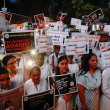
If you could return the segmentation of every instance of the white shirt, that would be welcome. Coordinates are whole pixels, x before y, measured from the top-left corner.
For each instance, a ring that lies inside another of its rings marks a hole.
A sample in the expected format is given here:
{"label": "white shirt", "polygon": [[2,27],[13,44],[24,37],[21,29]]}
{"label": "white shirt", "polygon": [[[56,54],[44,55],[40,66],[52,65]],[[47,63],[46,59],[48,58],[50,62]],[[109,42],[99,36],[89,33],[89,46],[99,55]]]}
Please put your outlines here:
{"label": "white shirt", "polygon": [[49,64],[52,64],[52,57],[54,57],[54,66],[57,67],[58,63],[58,59],[60,56],[59,54],[57,58],[54,52],[53,55],[52,53],[49,57]]}
{"label": "white shirt", "polygon": [[76,73],[74,74],[78,73],[79,69],[79,67],[77,63],[75,64],[68,64],[69,72],[72,73]]}
{"label": "white shirt", "polygon": [[40,80],[40,83],[36,86],[38,87],[35,86],[32,80],[33,79],[30,79],[26,81],[24,85],[24,89],[26,94],[29,95],[38,93],[46,91],[47,85],[46,81],[44,80]]}
{"label": "white shirt", "polygon": [[52,75],[50,73],[50,68],[49,64],[45,63],[40,67],[41,73],[41,79],[43,79],[47,80],[48,76]]}
{"label": "white shirt", "polygon": [[15,85],[16,87],[24,83],[24,72],[23,68],[19,68],[19,66],[16,70],[16,75],[10,79],[12,82],[15,82]]}

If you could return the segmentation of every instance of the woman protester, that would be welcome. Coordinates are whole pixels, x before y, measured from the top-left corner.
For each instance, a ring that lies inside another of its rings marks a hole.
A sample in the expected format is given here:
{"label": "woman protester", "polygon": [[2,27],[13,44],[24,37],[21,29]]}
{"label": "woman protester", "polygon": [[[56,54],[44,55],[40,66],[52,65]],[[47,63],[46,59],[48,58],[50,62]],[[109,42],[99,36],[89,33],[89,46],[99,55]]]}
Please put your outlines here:
{"label": "woman protester", "polygon": [[16,87],[19,86],[24,83],[25,76],[24,73],[24,69],[19,67],[17,67],[17,59],[14,55],[10,54],[5,56],[4,57],[2,60],[3,66],[10,70],[10,80],[14,82],[15,82]]}
{"label": "woman protester", "polygon": [[30,71],[30,79],[25,82],[24,86],[24,90],[26,95],[34,94],[46,91],[47,89],[47,85],[46,81],[40,78],[41,76],[41,71],[39,67],[35,66],[33,66]]}
{"label": "woman protester", "polygon": [[[56,98],[58,98],[57,103],[57,107],[56,105],[57,110],[73,110],[73,106],[74,108],[72,101],[73,103],[73,96],[72,98],[73,94],[74,93],[63,93],[63,95],[61,95],[58,97]],[[70,74],[68,71],[68,61],[67,56],[63,56],[59,57],[58,61],[58,65],[55,75],[62,75],[62,76],[66,74]],[[70,92],[68,88],[65,89],[68,89],[63,91]],[[68,86],[68,83],[67,84]]]}
{"label": "woman protester", "polygon": [[76,102],[78,109],[79,110],[99,110],[99,88],[101,84],[101,73],[99,69],[97,67],[97,62],[98,64],[97,57],[94,53],[91,53],[89,54],[84,55],[82,60],[81,69],[79,73],[79,75],[77,79],[78,79],[77,82],[78,90],[78,94],[76,98]]}
{"label": "woman protester", "polygon": [[0,93],[6,92],[11,89],[15,88],[15,83],[11,81],[10,80],[10,74],[9,76],[10,71],[4,67],[0,67]]}

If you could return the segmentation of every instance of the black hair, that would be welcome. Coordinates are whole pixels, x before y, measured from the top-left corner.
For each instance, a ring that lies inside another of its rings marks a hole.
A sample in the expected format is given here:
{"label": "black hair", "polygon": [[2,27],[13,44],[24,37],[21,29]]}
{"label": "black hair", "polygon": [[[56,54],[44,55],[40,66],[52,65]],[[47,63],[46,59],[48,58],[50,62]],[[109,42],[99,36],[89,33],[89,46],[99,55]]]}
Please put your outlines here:
{"label": "black hair", "polygon": [[[92,56],[96,56],[97,57],[94,53],[90,53],[88,54],[84,54],[81,59],[81,68],[82,70],[80,74],[84,74],[88,72],[89,71],[89,67],[88,63]],[[97,68],[96,67],[96,69],[97,69]]]}
{"label": "black hair", "polygon": [[3,74],[9,74],[11,72],[9,70],[4,67],[0,67],[0,75]]}
{"label": "black hair", "polygon": [[53,48],[60,48],[62,46],[58,45],[53,45]]}
{"label": "black hair", "polygon": [[[66,54],[65,56],[60,56],[58,59],[58,64],[63,60],[67,60],[68,61]],[[56,75],[61,74],[59,72],[59,68],[57,64],[56,74],[58,74]]]}
{"label": "black hair", "polygon": [[7,62],[12,58],[16,58],[14,55],[10,54],[5,56],[4,57],[2,60],[3,66],[7,66]]}

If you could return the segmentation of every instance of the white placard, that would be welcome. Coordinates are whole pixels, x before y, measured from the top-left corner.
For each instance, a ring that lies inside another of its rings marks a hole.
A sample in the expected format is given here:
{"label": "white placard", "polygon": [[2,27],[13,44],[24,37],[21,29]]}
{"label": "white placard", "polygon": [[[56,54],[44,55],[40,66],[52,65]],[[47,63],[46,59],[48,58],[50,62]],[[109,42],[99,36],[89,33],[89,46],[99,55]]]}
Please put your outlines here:
{"label": "white placard", "polygon": [[105,33],[106,32],[110,32],[110,25],[105,25],[104,28]]}
{"label": "white placard", "polygon": [[99,44],[99,48],[101,52],[105,51],[110,50],[110,42],[102,42],[100,43]]}
{"label": "white placard", "polygon": [[9,28],[10,23],[12,15],[8,13],[0,11],[0,30],[3,30],[1,31],[6,32]]}
{"label": "white placard", "polygon": [[78,40],[70,39],[66,39],[66,55],[70,55],[81,54],[85,54],[89,53],[89,41],[88,43],[86,39],[84,40],[76,39]]}
{"label": "white placard", "polygon": [[[51,49],[52,41],[51,36],[43,35],[39,35],[41,36],[37,36],[36,41],[36,45],[34,46],[38,49],[39,53],[45,52],[49,52]],[[38,46],[38,47],[37,48],[37,46]]]}
{"label": "white placard", "polygon": [[108,67],[110,67],[110,51],[104,51],[106,52],[101,52],[101,56],[100,60],[101,68],[104,69]]}
{"label": "white placard", "polygon": [[52,41],[53,45],[58,45],[65,46],[65,40],[68,35],[69,35],[68,32],[61,32],[55,31],[57,32],[53,31],[51,31],[46,34],[52,37]]}
{"label": "white placard", "polygon": [[76,18],[71,18],[71,25],[75,25],[77,30],[78,28],[79,30],[79,28],[81,24],[81,20]]}

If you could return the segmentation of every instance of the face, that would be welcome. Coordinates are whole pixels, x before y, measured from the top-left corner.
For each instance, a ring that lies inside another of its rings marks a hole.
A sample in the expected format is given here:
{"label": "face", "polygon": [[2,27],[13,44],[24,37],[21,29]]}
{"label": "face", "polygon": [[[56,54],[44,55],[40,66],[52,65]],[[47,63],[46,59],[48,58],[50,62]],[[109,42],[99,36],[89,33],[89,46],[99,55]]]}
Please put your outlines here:
{"label": "face", "polygon": [[9,74],[1,74],[0,77],[0,85],[2,89],[5,89],[9,87],[10,79]]}
{"label": "face", "polygon": [[36,58],[36,62],[39,67],[43,65],[44,61],[44,57],[40,55],[39,54]]}
{"label": "face", "polygon": [[92,56],[89,61],[88,63],[90,68],[95,69],[97,66],[98,60],[97,62],[97,57],[96,56]]}
{"label": "face", "polygon": [[41,71],[37,70],[34,69],[31,74],[32,82],[33,80],[34,84],[39,84],[40,80],[40,72]]}
{"label": "face", "polygon": [[8,60],[10,61],[7,62],[6,68],[7,68],[12,72],[16,72],[17,62],[16,58],[12,58]]}
{"label": "face", "polygon": [[67,56],[68,62],[70,64],[74,63],[73,62],[73,56]]}
{"label": "face", "polygon": [[60,74],[66,74],[68,71],[68,61],[65,59],[61,61],[60,62],[58,65]]}
{"label": "face", "polygon": [[59,53],[60,49],[60,47],[55,47],[54,50],[55,53]]}

